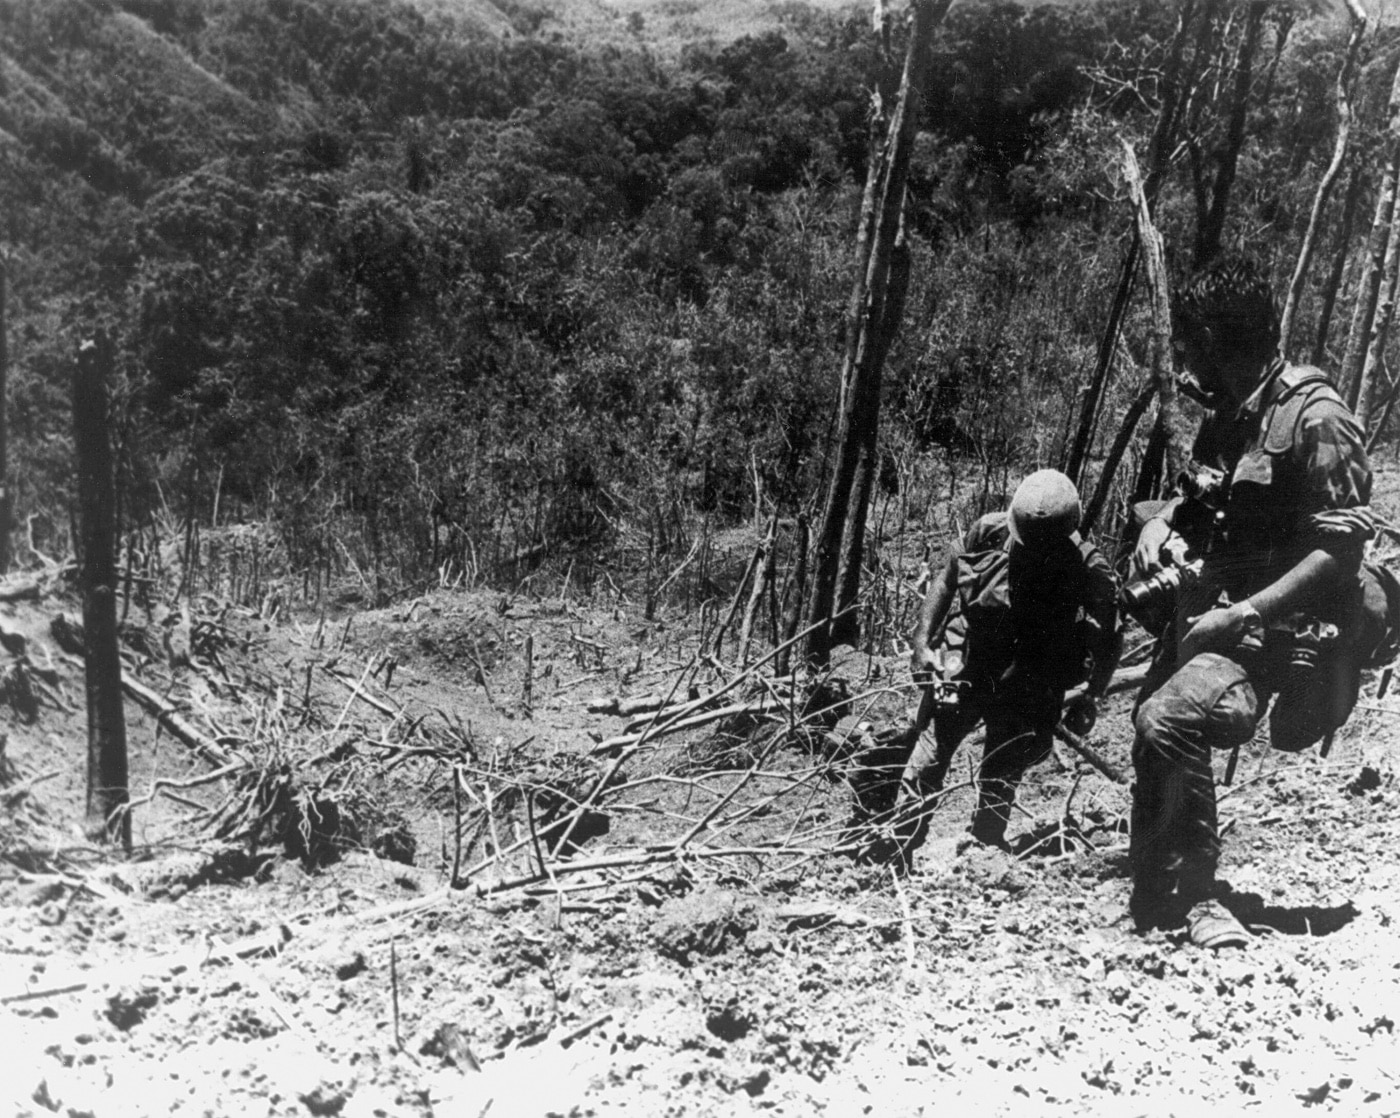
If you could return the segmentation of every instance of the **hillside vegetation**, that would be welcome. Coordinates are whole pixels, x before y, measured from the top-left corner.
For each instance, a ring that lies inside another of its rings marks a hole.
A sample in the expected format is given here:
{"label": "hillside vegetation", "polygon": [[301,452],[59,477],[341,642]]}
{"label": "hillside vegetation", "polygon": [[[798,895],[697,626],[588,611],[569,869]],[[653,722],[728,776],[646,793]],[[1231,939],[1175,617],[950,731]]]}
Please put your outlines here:
{"label": "hillside vegetation", "polygon": [[[1134,491],[1155,486],[1145,385],[1153,355],[1141,282],[1119,333],[1105,333],[1133,228],[1121,174],[1126,140],[1147,168],[1173,271],[1218,247],[1246,249],[1286,285],[1338,126],[1334,88],[1348,36],[1336,13],[1297,3],[957,4],[938,33],[909,182],[910,287],[883,377],[877,490],[868,524],[860,649],[836,648],[822,673],[780,655],[801,595],[801,545],[828,474],[873,100],[889,102],[905,31],[874,39],[867,7],[741,0],[0,0],[0,246],[7,262],[9,477],[16,504],[12,570],[0,578],[0,1109],[18,1115],[251,1114],[424,1118],[484,1114],[851,1115],[1394,1112],[1400,946],[1393,708],[1380,677],[1328,749],[1287,755],[1260,738],[1218,758],[1224,881],[1255,936],[1244,950],[1195,949],[1183,932],[1135,933],[1126,917],[1133,695],[1152,642],[1136,628],[1086,753],[1058,751],[1024,780],[1006,851],[968,842],[977,741],[964,748],[908,876],[866,861],[852,794],[915,709],[904,640],[934,553],[1032,466],[1082,461],[1081,488],[1108,494],[1098,536],[1110,551]],[[72,587],[72,373],[81,342],[109,354],[122,538],[119,613],[130,794],[106,821],[131,823],[130,849],[99,844],[85,759],[87,658],[100,644]],[[1385,23],[1367,31],[1355,76],[1352,156],[1323,217],[1291,349],[1335,369],[1348,343],[1381,182],[1398,38]],[[1375,512],[1395,523],[1400,477],[1377,453]],[[1382,446],[1394,390],[1381,381],[1372,429]],[[1109,372],[1102,407],[1087,406],[1098,365]]]}
{"label": "hillside vegetation", "polygon": [[[589,587],[602,572],[648,597],[695,544],[729,525],[808,512],[819,489],[835,405],[854,214],[866,166],[868,97],[880,71],[867,13],[792,3],[763,7],[769,28],[728,41],[704,37],[670,53],[649,46],[650,13],[567,5],[302,0],[0,0],[0,173],[10,265],[11,467],[17,507],[16,556],[69,549],[68,377],[78,342],[104,332],[114,343],[123,525],[153,553],[232,521],[266,522],[275,542],[265,570],[306,593],[351,570],[377,598],[427,580],[551,578]],[[999,496],[1021,468],[1063,460],[1130,228],[1118,175],[1121,137],[1144,149],[1173,15],[1166,6],[1117,0],[1083,6],[956,5],[939,35],[912,178],[914,279],[887,375],[882,482],[904,519],[940,529]],[[1346,28],[1281,6],[1266,20],[1225,235],[1287,274],[1332,135],[1332,87]],[[1221,141],[1233,24],[1226,24],[1158,209],[1170,245],[1188,243],[1195,192]],[[1099,460],[1141,378],[1145,333],[1131,316],[1089,462]],[[1384,27],[1372,41],[1358,92],[1363,157],[1372,150],[1394,56]],[[602,43],[565,32],[597,17],[630,27]],[[1320,262],[1340,243],[1335,213],[1322,233]],[[1300,322],[1318,315],[1310,292]]]}

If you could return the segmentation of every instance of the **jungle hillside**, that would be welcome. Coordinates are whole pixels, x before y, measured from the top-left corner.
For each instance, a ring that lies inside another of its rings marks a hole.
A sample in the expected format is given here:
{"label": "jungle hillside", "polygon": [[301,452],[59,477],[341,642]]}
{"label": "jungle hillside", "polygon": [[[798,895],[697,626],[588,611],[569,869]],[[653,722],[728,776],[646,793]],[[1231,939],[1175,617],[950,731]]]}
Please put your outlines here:
{"label": "jungle hillside", "polygon": [[1371,672],[1351,720],[1316,749],[1286,754],[1264,732],[1216,762],[1223,863],[1249,942],[1218,951],[1126,921],[1133,701],[1155,641],[1132,623],[1101,718],[1085,737],[1065,733],[1022,783],[1005,849],[969,841],[978,734],[964,747],[907,874],[873,858],[861,799],[918,738],[907,638],[931,574],[966,527],[1036,467],[1060,467],[1080,485],[1086,531],[1119,559],[1131,505],[1168,487],[1199,412],[1175,390],[1169,288],[1218,254],[1247,254],[1274,279],[1290,359],[1324,367],[1365,423],[1375,475],[1376,560],[1395,563],[1395,304],[1400,285],[1400,36],[1389,4],[1300,0],[838,3],[791,0],[0,0],[0,1045],[5,1113],[90,1118],[183,1114],[437,1118],[575,1115],[1009,1115],[1394,1114],[1399,1091],[1400,875],[1392,673]]}
{"label": "jungle hillside", "polygon": [[[856,220],[871,147],[872,102],[901,46],[872,35],[869,12],[798,3],[762,5],[766,25],[729,38],[692,20],[690,42],[676,39],[688,6],[297,0],[6,0],[0,7],[0,149],[8,294],[10,553],[20,563],[72,549],[69,378],[79,344],[100,336],[109,348],[121,528],[156,548],[198,549],[202,533],[244,523],[267,530],[258,582],[315,602],[330,580],[351,571],[365,598],[381,603],[432,581],[612,583],[639,600],[706,593],[690,576],[665,581],[695,544],[738,524],[815,516],[832,453]],[[1372,13],[1349,71],[1346,11],[1284,3],[1204,5],[1205,19],[1181,26],[1177,6],[1112,0],[1081,5],[955,4],[936,33],[908,177],[909,288],[881,386],[879,491],[932,530],[963,522],[1035,465],[1066,466],[1088,495],[1103,481],[1102,530],[1113,533],[1151,455],[1152,410],[1121,440],[1122,419],[1148,383],[1152,340],[1122,159],[1125,143],[1148,162],[1148,188],[1174,271],[1214,248],[1251,253],[1287,288],[1339,130],[1338,81],[1346,77],[1349,147],[1312,237],[1290,350],[1340,373],[1368,270],[1365,248],[1386,197],[1396,44],[1383,12]],[[1125,453],[1102,478],[1115,439]]]}

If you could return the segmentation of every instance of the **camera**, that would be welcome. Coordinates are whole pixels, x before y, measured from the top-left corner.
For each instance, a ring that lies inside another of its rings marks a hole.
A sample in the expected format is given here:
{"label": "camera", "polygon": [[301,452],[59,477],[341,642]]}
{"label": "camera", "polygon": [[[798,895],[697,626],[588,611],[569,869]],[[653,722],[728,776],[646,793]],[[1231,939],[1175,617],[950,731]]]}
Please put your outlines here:
{"label": "camera", "polygon": [[1221,470],[1194,462],[1179,474],[1176,480],[1176,489],[1183,497],[1201,504],[1214,511],[1222,507],[1225,488],[1225,474]]}
{"label": "camera", "polygon": [[1179,589],[1188,588],[1194,584],[1199,576],[1203,565],[1201,559],[1187,564],[1168,566],[1156,574],[1137,583],[1124,586],[1121,597],[1124,608],[1133,615],[1169,602]]}
{"label": "camera", "polygon": [[1289,673],[1295,680],[1306,677],[1317,669],[1322,655],[1328,649],[1339,639],[1339,631],[1336,625],[1318,620],[1310,620],[1299,625],[1294,631],[1289,660]]}
{"label": "camera", "polygon": [[936,677],[927,684],[931,694],[931,701],[937,706],[944,709],[950,709],[958,707],[965,699],[971,685],[968,681]]}

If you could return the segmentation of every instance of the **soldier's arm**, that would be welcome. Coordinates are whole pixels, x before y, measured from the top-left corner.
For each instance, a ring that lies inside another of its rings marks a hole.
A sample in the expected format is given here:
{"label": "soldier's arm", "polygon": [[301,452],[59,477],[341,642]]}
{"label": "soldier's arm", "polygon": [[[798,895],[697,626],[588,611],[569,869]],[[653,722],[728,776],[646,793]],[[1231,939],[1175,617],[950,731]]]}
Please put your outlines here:
{"label": "soldier's arm", "polygon": [[1093,662],[1087,690],[1091,696],[1100,697],[1105,693],[1117,665],[1121,649],[1120,635],[1118,631],[1117,584],[1111,566],[1096,548],[1089,563],[1088,599],[1085,604],[1086,614],[1092,623],[1093,634],[1089,651]]}
{"label": "soldier's arm", "polygon": [[917,677],[926,671],[932,654],[931,643],[941,629],[950,609],[956,585],[957,554],[953,554],[947,561],[936,577],[931,581],[923,602],[916,627],[911,637],[911,668]]}
{"label": "soldier's arm", "polygon": [[1162,569],[1168,557],[1163,554],[1163,547],[1176,535],[1175,516],[1182,502],[1178,496],[1166,502],[1160,510],[1147,520],[1140,532],[1133,556],[1132,564],[1135,577],[1144,579]]}
{"label": "soldier's arm", "polygon": [[1306,555],[1300,561],[1272,583],[1251,595],[1248,599],[1233,607],[1247,622],[1253,614],[1266,626],[1299,610],[1309,601],[1337,586],[1349,567],[1354,574],[1355,566],[1345,557],[1323,548],[1317,548]]}
{"label": "soldier's arm", "polygon": [[1246,611],[1252,608],[1266,625],[1307,606],[1310,601],[1333,592],[1359,569],[1366,541],[1374,535],[1374,521],[1369,506],[1372,478],[1360,426],[1340,404],[1326,399],[1304,414],[1296,436],[1294,451],[1304,470],[1308,502],[1299,526],[1301,559],[1277,580],[1251,595]]}
{"label": "soldier's arm", "polygon": [[1369,508],[1371,473],[1364,447],[1364,437],[1352,416],[1339,402],[1325,401],[1304,416],[1294,437],[1293,454],[1304,470],[1308,505],[1304,508],[1297,542],[1301,558],[1273,582],[1236,604],[1202,615],[1182,641],[1182,660],[1199,651],[1238,641],[1248,629],[1262,623],[1264,627],[1301,609],[1335,590],[1358,571],[1366,541],[1374,534],[1374,521]]}

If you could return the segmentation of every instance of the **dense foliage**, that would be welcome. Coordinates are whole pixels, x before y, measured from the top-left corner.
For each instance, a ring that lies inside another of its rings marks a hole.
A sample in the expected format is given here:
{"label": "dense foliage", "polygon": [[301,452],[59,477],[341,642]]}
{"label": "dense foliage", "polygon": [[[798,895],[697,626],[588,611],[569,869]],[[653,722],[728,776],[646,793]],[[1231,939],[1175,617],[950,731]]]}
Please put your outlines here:
{"label": "dense foliage", "polygon": [[[0,0],[0,168],[11,276],[11,427],[19,511],[38,547],[63,547],[68,503],[67,372],[78,340],[104,330],[117,342],[124,512],[131,525],[167,510],[205,522],[248,516],[273,522],[298,565],[342,551],[388,580],[418,578],[445,562],[493,572],[522,550],[581,557],[639,549],[642,564],[686,547],[698,515],[720,523],[769,507],[788,515],[808,507],[819,488],[840,363],[851,232],[866,160],[869,93],[882,71],[864,11],[839,20],[789,5],[773,32],[725,44],[694,44],[672,62],[637,48],[589,48],[546,33],[480,36],[396,0]],[[1101,329],[1128,226],[1115,170],[1118,134],[1144,145],[1171,20],[1167,5],[1114,0],[1084,7],[958,4],[940,35],[913,178],[915,281],[888,375],[887,482],[907,481],[932,452],[981,471],[988,489],[1021,466],[1060,458]],[[1321,18],[1294,32],[1255,111],[1230,234],[1286,270],[1330,134],[1330,97],[1342,34]],[[1185,239],[1187,186],[1162,199],[1169,236]],[[1367,74],[1370,101],[1384,99],[1386,79]]]}

